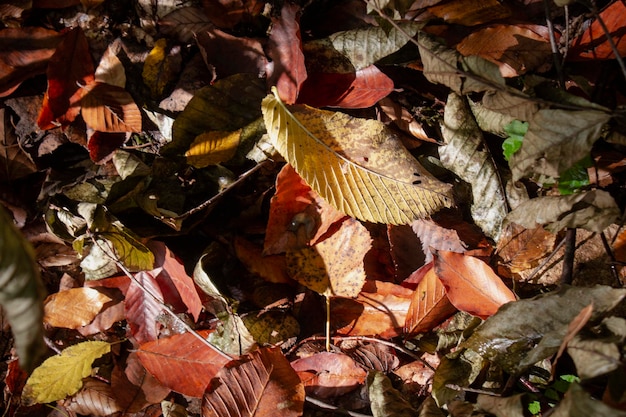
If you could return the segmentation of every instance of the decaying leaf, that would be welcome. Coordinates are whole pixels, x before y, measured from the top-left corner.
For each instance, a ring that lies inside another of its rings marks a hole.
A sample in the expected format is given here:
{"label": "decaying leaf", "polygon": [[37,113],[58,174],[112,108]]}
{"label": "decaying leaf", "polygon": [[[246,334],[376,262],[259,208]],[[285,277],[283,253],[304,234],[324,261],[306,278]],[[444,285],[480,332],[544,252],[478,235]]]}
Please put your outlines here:
{"label": "decaying leaf", "polygon": [[86,378],[80,391],[64,402],[67,409],[79,414],[87,415],[102,416],[114,414],[123,410],[122,406],[116,400],[116,394],[112,389],[110,384],[95,378]]}
{"label": "decaying leaf", "polygon": [[367,377],[367,383],[369,396],[374,417],[410,417],[415,416],[417,412],[403,396],[398,390],[394,388],[389,378],[384,373],[377,371],[371,371]]}
{"label": "decaying leaf", "polygon": [[509,223],[504,229],[501,238],[498,242],[496,251],[500,259],[501,264],[514,274],[536,267],[542,259],[552,251],[555,245],[556,235],[547,231],[541,227],[527,229],[513,223]]}
{"label": "decaying leaf", "polygon": [[59,292],[48,296],[44,302],[44,322],[50,326],[74,329],[89,324],[101,310],[104,304],[112,299],[95,289],[82,287]]}
{"label": "decaying leaf", "polygon": [[444,207],[453,205],[449,185],[440,182],[427,172],[408,152],[397,138],[381,123],[373,120],[357,119],[344,114],[314,109],[306,106],[295,106],[288,108],[276,96],[270,95],[263,100],[262,106],[266,127],[275,147],[311,187],[338,209],[359,219],[382,223],[399,224],[408,223],[415,218],[424,217]]}

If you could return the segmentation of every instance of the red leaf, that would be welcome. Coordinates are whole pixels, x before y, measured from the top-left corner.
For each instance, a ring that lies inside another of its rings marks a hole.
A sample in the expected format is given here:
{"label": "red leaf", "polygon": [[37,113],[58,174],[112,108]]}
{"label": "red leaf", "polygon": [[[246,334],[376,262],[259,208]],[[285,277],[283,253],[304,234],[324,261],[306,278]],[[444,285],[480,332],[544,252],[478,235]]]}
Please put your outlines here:
{"label": "red leaf", "polygon": [[52,57],[62,37],[58,32],[38,27],[10,28],[0,30],[0,97],[6,97],[18,88],[21,82],[34,76],[45,72],[48,64],[48,60]]}
{"label": "red leaf", "polygon": [[[158,334],[157,323],[157,319],[162,311],[162,305],[150,296],[132,279],[126,293],[126,315],[129,325],[132,334],[139,343],[143,343],[157,339]],[[134,276],[142,285],[163,303],[163,296],[156,280],[152,273],[148,272],[139,272]]]}
{"label": "red leaf", "polygon": [[272,61],[267,67],[268,82],[269,86],[276,86],[281,100],[287,104],[295,104],[302,84],[307,77],[304,56],[302,49],[298,14],[300,10],[300,6],[284,2],[280,18],[272,18],[272,29],[269,37],[268,54]]}
{"label": "red leaf", "polygon": [[494,314],[502,304],[517,300],[512,292],[486,263],[476,258],[462,254],[446,251],[439,251],[435,257],[435,272],[445,287],[450,301],[457,309],[482,318],[486,318]]}
{"label": "red leaf", "polygon": [[311,72],[301,88],[298,102],[317,107],[365,108],[372,106],[392,92],[394,87],[394,82],[376,67],[372,65],[353,73],[319,73]]}
{"label": "red leaf", "polygon": [[[137,352],[138,357],[145,368],[158,380],[167,387],[177,392],[194,397],[201,397],[210,381],[225,364],[231,361],[221,353],[205,344],[188,332],[170,337],[142,344]],[[206,338],[210,331],[198,331],[200,335]]]}
{"label": "red leaf", "polygon": [[75,28],[67,33],[50,60],[47,71],[48,87],[44,101],[37,123],[41,129],[49,129],[55,127],[54,121],[60,124],[65,127],[76,118],[80,111],[79,103],[85,91],[81,87],[93,82],[95,70],[86,37],[80,28]]}
{"label": "red leaf", "polygon": [[[602,59],[614,59],[615,55],[598,20],[596,20],[574,42],[568,57],[571,60]],[[602,11],[599,15],[611,34],[611,37],[617,48],[620,56],[626,56],[626,32],[624,29],[624,16],[626,16],[626,4],[621,1],[614,1],[611,5]]]}
{"label": "red leaf", "polygon": [[115,150],[120,148],[126,140],[126,133],[109,133],[96,131],[88,140],[88,148],[91,160],[99,164],[103,164],[109,160]]}
{"label": "red leaf", "polygon": [[291,363],[292,368],[297,372],[305,387],[306,391],[318,397],[325,398],[333,397],[345,394],[352,391],[365,382],[366,373],[364,369],[356,364],[352,358],[344,354],[327,352],[322,352],[304,358],[298,359]]}

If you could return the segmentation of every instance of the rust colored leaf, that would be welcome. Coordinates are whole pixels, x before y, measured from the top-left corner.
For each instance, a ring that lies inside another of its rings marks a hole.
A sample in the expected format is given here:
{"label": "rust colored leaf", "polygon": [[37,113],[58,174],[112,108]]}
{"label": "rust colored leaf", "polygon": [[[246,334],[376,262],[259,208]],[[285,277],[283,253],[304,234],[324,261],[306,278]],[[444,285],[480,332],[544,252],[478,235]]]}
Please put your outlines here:
{"label": "rust colored leaf", "polygon": [[99,164],[103,164],[110,160],[115,150],[119,149],[124,143],[126,139],[126,133],[110,133],[97,131],[89,137],[87,145],[91,160]]}
{"label": "rust colored leaf", "polygon": [[477,2],[472,0],[456,0],[449,2],[444,2],[428,8],[429,12],[443,19],[447,22],[467,26],[474,26],[495,20],[503,19],[511,16],[511,10],[504,4],[497,0],[486,0]]}
{"label": "rust colored leaf", "polygon": [[305,395],[304,388],[298,376],[278,348],[262,348],[226,365],[211,382],[203,396],[202,409],[202,417],[227,417],[231,416],[246,417],[262,417],[269,416],[294,417],[302,415]]}
{"label": "rust colored leaf", "polygon": [[[137,352],[139,359],[143,365],[160,383],[174,391],[194,397],[201,397],[210,381],[229,360],[222,354],[203,343],[190,333],[186,333],[142,344]],[[208,336],[209,331],[198,331],[204,337]]]}
{"label": "rust colored leaf", "polygon": [[486,318],[492,315],[504,304],[516,300],[515,295],[510,290],[485,262],[473,257],[449,251],[438,251],[435,260],[434,266],[436,274],[445,287],[450,301],[457,309],[482,318]]}
{"label": "rust colored leaf", "polygon": [[444,286],[438,278],[432,266],[419,283],[413,295],[405,323],[405,332],[410,335],[413,335],[431,330],[454,313],[455,309],[446,295],[446,290]]}
{"label": "rust colored leaf", "polygon": [[257,274],[265,280],[274,283],[291,283],[293,282],[287,273],[287,268],[284,255],[270,255],[264,256],[262,252],[262,248],[247,240],[241,237],[236,237],[234,243],[236,254],[239,259],[246,267],[250,271]]}
{"label": "rust colored leaf", "polygon": [[[599,21],[596,20],[573,42],[572,49],[567,58],[574,60],[599,59],[614,59],[615,55],[607,39]],[[618,50],[620,56],[626,56],[626,37],[624,34],[624,17],[626,14],[626,4],[621,1],[614,1],[611,5],[602,11],[599,15],[610,33],[612,39]]]}
{"label": "rust colored leaf", "polygon": [[[158,335],[157,322],[157,317],[162,313],[162,305],[150,296],[133,280],[131,280],[126,295],[125,305],[127,318],[131,333],[139,343],[143,343],[156,340]],[[151,272],[142,272],[135,274],[135,279],[163,303],[163,296],[154,276]]]}
{"label": "rust colored leaf", "polygon": [[497,64],[503,77],[513,77],[521,75],[529,71],[543,72],[549,69],[551,64],[552,54],[547,31],[544,27],[533,25],[494,25],[474,32],[462,40],[457,46],[457,50],[464,56],[477,55]]}
{"label": "rust colored leaf", "polygon": [[242,73],[252,73],[262,77],[265,73],[267,64],[267,60],[264,53],[263,46],[259,40],[245,37],[238,37],[231,35],[216,28],[212,28],[205,31],[198,33],[196,37],[201,52],[206,64],[214,66],[218,77],[223,78],[230,75]]}
{"label": "rust colored leaf", "polygon": [[346,216],[337,210],[311,188],[296,172],[291,165],[287,164],[280,171],[276,180],[276,191],[270,202],[270,213],[266,233],[263,253],[267,255],[283,253],[288,250],[302,247],[306,245],[313,245],[321,236],[327,232],[330,226]]}
{"label": "rust colored leaf", "polygon": [[273,24],[269,37],[268,54],[272,61],[267,67],[268,84],[277,88],[280,99],[287,104],[294,104],[298,97],[302,83],[307,78],[307,74],[302,50],[299,21],[300,6],[286,2],[283,6],[280,17],[271,19]]}
{"label": "rust colored leaf", "polygon": [[359,293],[365,281],[364,259],[365,255],[371,248],[371,238],[366,228],[359,222],[349,217],[342,224],[340,228],[329,237],[312,247],[305,247],[287,252],[287,268],[291,277],[313,291],[329,296],[356,297]]}
{"label": "rust colored leaf", "polygon": [[9,28],[0,30],[0,97],[5,97],[12,93],[23,81],[46,71],[49,59],[55,54],[56,47],[63,37],[58,32],[38,27],[28,27],[24,28]]}
{"label": "rust colored leaf", "polygon": [[89,324],[101,310],[104,304],[112,299],[93,288],[76,288],[52,294],[45,299],[44,306],[44,322],[50,326],[74,329]]}
{"label": "rust colored leaf", "polygon": [[97,131],[114,133],[115,132],[140,132],[142,125],[141,114],[130,94],[120,87],[95,82],[86,87],[86,91],[81,101],[83,118],[88,126]]}
{"label": "rust colored leaf", "polygon": [[356,299],[335,299],[331,301],[331,314],[332,320],[331,324],[337,328],[336,332],[341,335],[360,336],[379,336],[386,339],[402,334],[405,323],[405,318],[411,302],[413,291],[395,284],[377,281],[367,283]]}
{"label": "rust colored leaf", "polygon": [[153,376],[145,369],[138,357],[137,352],[131,352],[126,361],[123,368],[120,366],[116,366],[113,371],[111,377],[111,387],[118,401],[123,407],[124,412],[129,413],[138,412],[150,404],[161,402],[171,390],[164,386]]}
{"label": "rust colored leaf", "polygon": [[373,106],[380,100],[393,92],[394,84],[392,80],[375,66],[372,65],[352,73],[317,73],[309,72],[307,79],[303,83],[297,102],[316,107],[364,108]]}
{"label": "rust colored leaf", "polygon": [[56,125],[67,126],[77,117],[80,111],[80,101],[85,92],[82,87],[93,82],[95,70],[86,37],[81,29],[77,27],[66,33],[62,41],[58,46],[56,51],[49,61],[47,72],[48,87],[37,123],[41,129],[51,129]]}
{"label": "rust colored leaf", "polygon": [[365,370],[361,367],[350,357],[342,353],[321,352],[310,356],[296,360],[291,363],[292,368],[297,372],[304,385],[305,389],[308,393],[321,398],[328,398],[342,395],[354,390],[360,385],[364,384],[366,375]]}
{"label": "rust colored leaf", "polygon": [[410,134],[416,138],[425,141],[433,143],[439,143],[437,139],[430,138],[422,126],[420,122],[418,122],[408,110],[388,97],[385,97],[378,102],[381,109],[401,130]]}
{"label": "rust colored leaf", "polygon": [[500,261],[499,263],[514,274],[536,267],[541,261],[545,257],[553,250],[556,238],[557,236],[540,227],[532,229],[527,229],[514,223],[509,223],[504,230],[496,248]]}

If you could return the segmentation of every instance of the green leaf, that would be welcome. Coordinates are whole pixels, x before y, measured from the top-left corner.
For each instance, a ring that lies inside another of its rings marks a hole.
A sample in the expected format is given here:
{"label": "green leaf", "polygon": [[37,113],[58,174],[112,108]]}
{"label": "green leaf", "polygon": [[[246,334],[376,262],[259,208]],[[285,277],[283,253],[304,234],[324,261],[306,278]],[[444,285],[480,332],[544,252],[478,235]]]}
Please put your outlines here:
{"label": "green leaf", "polygon": [[16,228],[0,204],[0,301],[12,330],[21,366],[28,370],[32,369],[35,362],[45,349],[43,341],[43,288],[32,248]]}
{"label": "green leaf", "polygon": [[517,120],[514,120],[508,124],[504,127],[504,131],[508,134],[508,138],[503,142],[502,147],[505,159],[508,161],[510,161],[511,156],[521,148],[523,139],[528,129],[528,123]]}
{"label": "green leaf", "polygon": [[465,181],[471,184],[473,200],[471,210],[473,220],[483,231],[486,235],[496,240],[500,234],[502,223],[507,214],[507,205],[504,188],[493,159],[482,133],[464,99],[455,93],[451,93],[448,97],[444,113],[444,121],[442,127],[442,134],[446,142],[445,146],[440,147],[439,152],[442,165],[453,172]]}
{"label": "green leaf", "polygon": [[561,195],[568,195],[575,192],[581,188],[589,185],[589,177],[587,169],[588,168],[593,166],[593,161],[590,155],[588,155],[562,174],[558,182],[558,188]]}
{"label": "green leaf", "polygon": [[535,401],[530,402],[528,405],[528,409],[530,413],[534,415],[538,414],[541,410],[541,406],[540,402],[535,400]]}
{"label": "green leaf", "polygon": [[26,382],[22,398],[25,403],[29,405],[40,403],[47,403],[63,399],[78,392],[82,386],[82,380],[91,374],[93,361],[110,351],[110,344],[102,341],[88,341],[71,346],[62,351],[61,354],[53,356],[44,361],[40,366],[36,368]]}
{"label": "green leaf", "polygon": [[383,372],[377,371],[369,371],[367,378],[367,383],[372,413],[374,417],[410,417],[415,416],[417,412],[408,402],[397,389],[393,387],[390,380]]}
{"label": "green leaf", "polygon": [[362,220],[391,224],[406,224],[417,218],[424,217],[444,207],[450,207],[452,203],[451,186],[439,181],[426,171],[402,145],[398,138],[379,121],[354,118],[342,113],[319,110],[306,106],[287,106],[271,94],[263,100],[262,109],[267,130],[275,148],[310,186],[338,210]]}

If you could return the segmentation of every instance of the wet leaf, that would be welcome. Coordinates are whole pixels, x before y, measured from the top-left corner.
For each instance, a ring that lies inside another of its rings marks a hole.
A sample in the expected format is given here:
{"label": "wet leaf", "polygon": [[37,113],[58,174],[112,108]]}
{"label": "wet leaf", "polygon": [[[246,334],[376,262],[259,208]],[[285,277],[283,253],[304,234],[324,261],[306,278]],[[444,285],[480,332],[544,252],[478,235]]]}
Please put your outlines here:
{"label": "wet leaf", "polygon": [[87,341],[66,348],[59,354],[49,358],[33,371],[26,384],[22,398],[28,404],[47,403],[63,399],[78,392],[83,384],[83,379],[91,374],[93,361],[110,351],[111,347],[109,343],[98,341]]}
{"label": "wet leaf", "polygon": [[372,413],[374,417],[412,417],[416,415],[416,411],[397,389],[393,387],[389,378],[384,373],[377,371],[370,371],[367,377],[367,383],[369,396],[371,404]]}
{"label": "wet leaf", "polygon": [[142,127],[141,113],[130,94],[120,87],[96,82],[85,87],[85,91],[81,101],[82,111],[82,115],[87,125],[97,131],[114,133],[115,132],[140,132]]}
{"label": "wet leaf", "polygon": [[81,287],[83,288],[75,288],[52,294],[45,299],[44,304],[44,323],[54,327],[60,327],[74,329],[89,324],[101,310],[104,305],[112,299],[95,289]]}
{"label": "wet leaf", "polygon": [[455,93],[448,95],[441,132],[447,144],[439,149],[440,158],[443,165],[472,186],[472,203],[470,208],[473,220],[483,231],[486,235],[497,241],[501,231],[502,223],[507,214],[508,208],[503,184],[493,158],[489,151],[482,132],[476,123],[464,99]]}
{"label": "wet leaf", "polygon": [[266,127],[275,147],[311,187],[338,209],[359,219],[383,223],[402,224],[431,213],[452,204],[449,186],[440,182],[428,173],[408,152],[391,132],[378,121],[353,118],[344,114],[319,110],[304,106],[295,106],[288,108],[274,96],[270,95],[262,103]]}
{"label": "wet leaf", "polygon": [[[142,344],[137,352],[138,357],[145,368],[158,380],[167,387],[177,392],[194,397],[202,397],[208,383],[229,360],[222,354],[203,343],[190,333],[184,333]],[[207,331],[198,331],[201,336],[205,337],[210,333]]]}
{"label": "wet leaf", "polygon": [[525,176],[535,173],[542,174],[556,178],[582,158],[588,155],[594,142],[599,139],[602,128],[610,119],[610,115],[600,111],[590,110],[572,111],[562,110],[544,109],[538,111],[529,122],[529,127],[524,137],[521,149],[513,155],[509,161],[513,175],[513,180],[516,181]]}
{"label": "wet leaf", "polygon": [[434,268],[437,276],[446,288],[448,298],[457,309],[482,318],[488,317],[496,313],[502,305],[516,300],[515,296],[489,266],[479,259],[459,253],[444,251],[438,251],[435,259]]}
{"label": "wet leaf", "polygon": [[591,190],[591,191],[565,196],[552,196],[538,197],[522,203],[507,215],[506,221],[518,224],[526,228],[531,229],[541,225],[550,232],[556,233],[565,228],[582,228],[596,232],[601,232],[612,223],[616,222],[619,216],[619,210],[613,198],[608,192],[601,190]]}
{"label": "wet leaf", "polygon": [[326,296],[356,297],[360,292],[366,277],[364,267],[364,257],[371,247],[371,238],[366,228],[359,222],[353,219],[346,219],[338,230],[324,240],[311,247],[307,246],[287,252],[287,268],[291,277],[308,288]]}
{"label": "wet leaf", "polygon": [[232,362],[221,370],[211,382],[203,396],[202,407],[202,417],[218,417],[239,416],[244,417],[276,415],[288,417],[294,417],[302,415],[305,394],[304,388],[297,375],[279,349],[262,348]]}
{"label": "wet leaf", "polygon": [[320,398],[330,398],[346,394],[354,390],[365,383],[366,374],[365,370],[361,367],[350,357],[342,353],[322,352],[296,360],[291,363],[291,367],[297,372],[299,377],[304,385],[306,392]]}
{"label": "wet leaf", "polygon": [[6,213],[4,208],[0,205],[0,303],[12,330],[21,367],[27,370],[31,369],[38,358],[44,351],[42,317],[43,319],[43,307],[42,302],[44,291],[36,265],[32,248],[14,226],[12,221]]}

